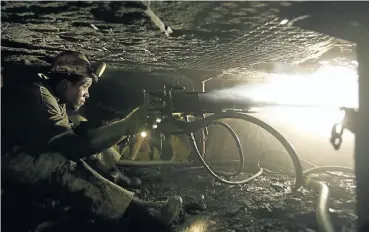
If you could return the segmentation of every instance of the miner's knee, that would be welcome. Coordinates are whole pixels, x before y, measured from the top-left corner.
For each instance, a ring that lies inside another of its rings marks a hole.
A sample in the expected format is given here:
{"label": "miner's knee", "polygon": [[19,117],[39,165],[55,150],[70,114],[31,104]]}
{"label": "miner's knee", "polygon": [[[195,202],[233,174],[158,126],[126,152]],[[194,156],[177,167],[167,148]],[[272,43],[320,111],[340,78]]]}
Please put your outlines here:
{"label": "miner's knee", "polygon": [[75,171],[77,167],[76,162],[66,159],[61,153],[53,152],[49,152],[47,153],[43,153],[38,156],[35,158],[34,163],[35,168],[42,179],[49,179],[51,174],[54,174],[60,172],[64,172],[66,171],[71,172]]}

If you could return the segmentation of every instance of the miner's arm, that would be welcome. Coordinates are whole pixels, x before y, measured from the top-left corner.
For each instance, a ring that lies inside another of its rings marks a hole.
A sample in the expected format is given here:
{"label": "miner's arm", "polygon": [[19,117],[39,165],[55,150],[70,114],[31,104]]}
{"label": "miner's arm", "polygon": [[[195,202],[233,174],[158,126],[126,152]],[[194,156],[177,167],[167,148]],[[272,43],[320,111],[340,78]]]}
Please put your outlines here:
{"label": "miner's arm", "polygon": [[76,134],[69,125],[68,118],[63,113],[54,97],[47,91],[41,88],[41,94],[40,104],[36,105],[34,110],[38,112],[38,121],[42,122],[43,127],[47,128],[47,139],[49,148],[50,148],[63,154],[67,159],[75,160],[101,152],[120,142],[127,135],[135,132],[131,131],[138,127],[137,126],[137,116],[146,112],[139,112],[145,110],[139,109],[129,115],[123,119],[107,125],[94,129],[89,130],[83,134]]}
{"label": "miner's arm", "polygon": [[77,134],[71,129],[66,131],[51,138],[49,142],[50,147],[60,152],[69,159],[75,160],[94,154],[99,153],[109,148],[123,140],[129,132],[129,119],[123,119],[121,120],[98,128],[89,130],[84,134]]}

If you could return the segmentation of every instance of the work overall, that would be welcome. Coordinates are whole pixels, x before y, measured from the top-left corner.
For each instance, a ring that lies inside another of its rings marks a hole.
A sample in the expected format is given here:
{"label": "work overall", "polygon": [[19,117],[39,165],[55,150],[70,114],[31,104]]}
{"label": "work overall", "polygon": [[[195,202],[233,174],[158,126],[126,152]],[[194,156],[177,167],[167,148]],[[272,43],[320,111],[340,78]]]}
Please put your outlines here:
{"label": "work overall", "polygon": [[[56,194],[72,206],[93,219],[109,223],[118,222],[125,212],[132,199],[134,194],[106,179],[95,171],[83,160],[71,161],[58,152],[44,150],[38,153],[34,151],[44,147],[53,138],[71,130],[64,105],[58,104],[58,100],[52,93],[49,87],[43,84],[33,84],[25,93],[19,94],[19,99],[12,99],[12,104],[7,106],[2,123],[6,137],[2,136],[2,146],[4,152],[4,144],[12,147],[2,154],[2,183],[9,183],[23,194],[33,193],[41,197],[45,195]],[[105,154],[110,160],[103,160],[107,166],[112,165],[119,159],[112,154],[112,150],[108,150]],[[7,191],[6,186],[2,185],[5,191]]]}

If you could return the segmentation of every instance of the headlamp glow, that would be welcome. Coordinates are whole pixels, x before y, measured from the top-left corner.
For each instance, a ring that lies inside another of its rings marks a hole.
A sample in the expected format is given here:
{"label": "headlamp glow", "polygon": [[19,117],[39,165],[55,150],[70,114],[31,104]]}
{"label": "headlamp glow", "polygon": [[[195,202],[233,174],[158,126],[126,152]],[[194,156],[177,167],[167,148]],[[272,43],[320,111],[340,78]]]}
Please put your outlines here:
{"label": "headlamp glow", "polygon": [[144,131],[140,133],[141,137],[143,138],[147,137],[147,133]]}

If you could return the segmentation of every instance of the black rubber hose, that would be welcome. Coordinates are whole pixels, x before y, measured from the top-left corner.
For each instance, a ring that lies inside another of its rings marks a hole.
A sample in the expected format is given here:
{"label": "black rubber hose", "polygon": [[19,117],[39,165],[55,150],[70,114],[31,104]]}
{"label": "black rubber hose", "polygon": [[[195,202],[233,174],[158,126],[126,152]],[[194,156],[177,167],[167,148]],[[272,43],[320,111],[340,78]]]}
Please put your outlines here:
{"label": "black rubber hose", "polygon": [[[287,151],[294,165],[295,171],[295,182],[293,188],[297,189],[304,185],[305,183],[301,164],[296,152],[291,144],[287,140],[287,139],[271,126],[265,122],[259,119],[247,114],[234,112],[235,111],[229,111],[225,112],[216,113],[212,115],[207,117],[203,120],[199,120],[194,122],[188,123],[193,125],[194,128],[199,129],[206,126],[210,125],[213,121],[221,119],[229,118],[240,119],[254,124],[262,128],[274,136],[282,145]],[[208,167],[205,162],[200,155],[202,161],[205,166],[208,170]],[[236,184],[233,182],[226,182],[222,181],[222,182],[232,184]],[[209,170],[208,171],[213,175],[213,171]],[[222,179],[219,177],[215,177],[219,180]],[[214,178],[216,175],[214,172]],[[195,150],[198,147],[196,146]],[[193,144],[193,137],[192,142]]]}
{"label": "black rubber hose", "polygon": [[[221,182],[229,184],[241,184],[245,183],[250,179],[252,179],[261,174],[263,169],[260,168],[258,173],[253,176],[247,180],[241,181],[231,181],[225,180],[220,177],[209,168],[198,149],[192,130],[197,130],[210,125],[215,121],[221,119],[230,118],[239,119],[250,122],[262,128],[274,136],[283,146],[287,151],[293,162],[295,170],[295,181],[293,189],[297,189],[304,185],[304,178],[300,161],[293,147],[287,140],[287,139],[271,126],[265,122],[250,115],[242,113],[238,113],[233,111],[228,111],[214,114],[205,118],[205,119],[187,123],[187,128],[191,128],[191,131],[188,131],[193,146],[204,166],[208,171],[212,175]],[[148,161],[144,166],[150,166]],[[132,166],[136,166],[136,165],[132,163]]]}
{"label": "black rubber hose", "polygon": [[[314,168],[309,169],[309,172],[315,173],[315,172],[319,173],[326,172],[328,175],[337,177],[342,178],[348,179],[352,179],[355,177],[351,177],[343,176],[332,172],[339,172],[338,170],[342,170],[340,172],[344,172],[348,173],[353,172],[350,174],[354,174],[354,170],[348,167],[338,166],[319,166],[311,162],[300,157],[299,158],[302,163],[310,164],[309,165],[313,167]],[[271,149],[273,150],[269,150],[261,152],[259,156],[263,156],[265,153],[279,152],[280,154],[281,150],[275,150]],[[264,171],[267,171],[265,167],[264,166]],[[329,171],[330,169],[335,170],[333,171]],[[289,173],[290,173],[290,171],[286,171]],[[304,174],[306,172],[305,170]],[[275,171],[270,171],[273,172]]]}
{"label": "black rubber hose", "polygon": [[229,173],[213,171],[215,174],[225,176],[234,176],[238,175],[243,171],[244,165],[244,156],[242,146],[239,138],[236,133],[231,126],[224,122],[216,120],[217,121],[214,121],[210,124],[208,125],[220,125],[224,127],[231,135],[235,141],[239,156],[240,160],[240,163],[237,171],[234,173],[229,174]]}
{"label": "black rubber hose", "polygon": [[314,191],[318,192],[318,198],[316,208],[316,216],[320,230],[326,232],[334,232],[333,224],[332,224],[328,207],[329,193],[329,188],[325,183],[314,180],[308,177],[308,176],[312,174],[316,174],[326,172],[342,172],[351,174],[355,173],[353,169],[348,167],[334,166],[324,166],[320,167],[315,167],[307,170],[303,173],[306,179],[306,186]]}
{"label": "black rubber hose", "polygon": [[[170,175],[182,172],[201,172],[206,171],[206,168],[201,164],[196,164],[188,162],[180,162],[184,164],[171,164],[173,166],[191,166],[189,167],[185,167],[173,170],[161,172],[159,174],[144,176],[140,178],[142,179],[147,179],[154,178],[162,176]],[[206,162],[210,165],[220,165],[219,169],[220,168],[224,167],[226,165],[230,165],[234,166],[235,163],[238,163],[237,159],[236,161],[215,162]],[[267,172],[271,173],[272,171],[263,168],[263,173]],[[133,165],[126,164],[126,166],[131,166]],[[142,162],[140,161],[133,161],[136,162]],[[244,161],[247,162],[247,161],[248,160]],[[274,173],[279,173],[277,172],[276,172]]]}
{"label": "black rubber hose", "polygon": [[[244,155],[240,140],[236,133],[231,126],[224,122],[220,121],[214,121],[209,125],[219,125],[224,127],[231,135],[235,141],[239,156],[240,160],[238,169],[233,173],[222,172],[214,171],[217,175],[227,176],[227,177],[239,175],[243,170],[244,166]],[[117,165],[122,166],[139,166],[143,167],[152,166],[162,166],[166,165],[185,166],[191,166],[194,164],[190,163],[179,162],[167,161],[157,161],[141,162],[125,160],[122,160],[118,161]]]}
{"label": "black rubber hose", "polygon": [[304,176],[308,176],[308,175],[321,173],[328,172],[342,172],[350,174],[354,174],[354,170],[353,169],[349,167],[335,166],[322,166],[318,167],[315,167],[307,170],[303,172]]}
{"label": "black rubber hose", "polygon": [[228,184],[233,185],[243,184],[248,182],[254,179],[259,176],[263,173],[263,169],[259,167],[259,171],[251,177],[247,179],[240,181],[229,181],[222,178],[213,171],[212,170],[205,161],[200,152],[197,146],[194,135],[193,133],[190,133],[190,138],[193,146],[198,155],[198,156],[206,169],[212,176],[216,178],[219,182]]}
{"label": "black rubber hose", "polygon": [[329,189],[327,185],[321,182],[313,180],[307,177],[306,182],[307,187],[317,192],[318,194],[316,206],[316,218],[318,223],[319,231],[326,232],[334,232],[334,229],[331,220],[328,207],[329,191]]}
{"label": "black rubber hose", "polygon": [[[200,164],[196,164],[192,162],[176,161],[144,161],[124,160],[118,160],[116,164],[117,166],[126,167],[142,167],[161,166],[191,166],[195,167],[196,166],[200,166]],[[234,164],[240,162],[236,160],[237,161],[232,161],[212,162],[208,162],[209,164],[214,165],[222,165],[222,166],[226,165],[230,165],[234,166]]]}

